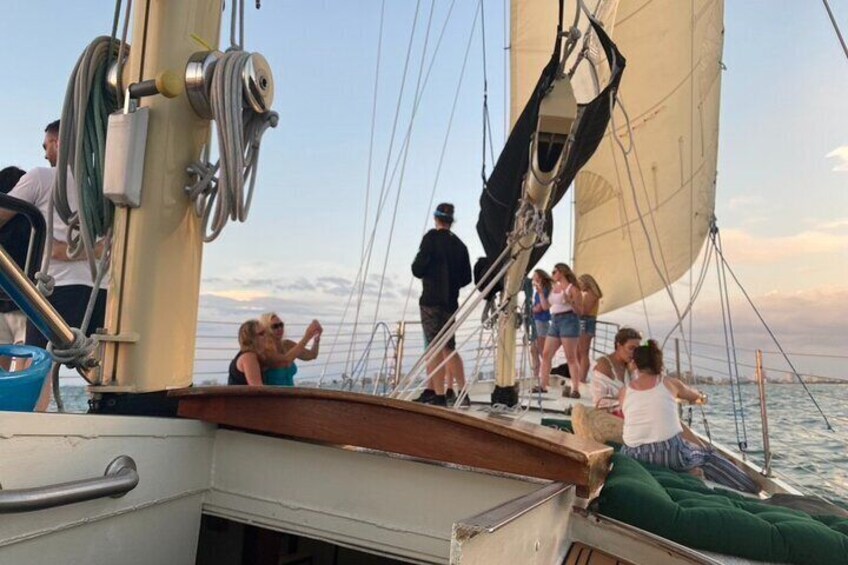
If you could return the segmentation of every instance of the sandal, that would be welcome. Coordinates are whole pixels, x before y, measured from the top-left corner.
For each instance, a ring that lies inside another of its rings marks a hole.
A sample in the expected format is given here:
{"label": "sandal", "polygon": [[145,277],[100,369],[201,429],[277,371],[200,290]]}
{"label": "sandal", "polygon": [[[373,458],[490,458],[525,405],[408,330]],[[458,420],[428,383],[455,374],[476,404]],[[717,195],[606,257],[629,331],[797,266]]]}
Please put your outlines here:
{"label": "sandal", "polygon": [[546,393],[549,391],[545,388],[543,388],[539,386],[535,386],[531,389],[531,393],[535,394],[542,393]]}
{"label": "sandal", "polygon": [[570,396],[570,398],[574,399],[578,399],[582,397],[581,396],[580,393],[576,390],[572,390]]}

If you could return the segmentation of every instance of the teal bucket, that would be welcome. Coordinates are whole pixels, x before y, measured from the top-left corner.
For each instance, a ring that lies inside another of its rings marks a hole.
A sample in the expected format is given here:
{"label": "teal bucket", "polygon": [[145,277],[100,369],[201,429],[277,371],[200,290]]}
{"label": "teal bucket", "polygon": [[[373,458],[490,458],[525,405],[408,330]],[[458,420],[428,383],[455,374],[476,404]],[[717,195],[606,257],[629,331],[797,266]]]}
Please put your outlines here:
{"label": "teal bucket", "polygon": [[32,358],[32,363],[28,368],[21,371],[9,372],[0,369],[0,411],[30,412],[34,410],[42,389],[45,380],[50,371],[52,364],[52,359],[46,351],[36,347],[20,345],[1,345],[0,350],[0,356],[4,356],[20,358]]}

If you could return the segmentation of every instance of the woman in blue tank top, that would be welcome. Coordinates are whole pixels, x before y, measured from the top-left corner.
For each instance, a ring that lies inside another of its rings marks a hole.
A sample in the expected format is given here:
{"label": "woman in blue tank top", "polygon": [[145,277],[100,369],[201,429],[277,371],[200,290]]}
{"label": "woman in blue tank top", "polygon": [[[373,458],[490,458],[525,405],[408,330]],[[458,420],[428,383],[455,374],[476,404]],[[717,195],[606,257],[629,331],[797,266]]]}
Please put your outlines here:
{"label": "woman in blue tank top", "polygon": [[[284,339],[285,331],[285,325],[276,313],[267,313],[260,316],[260,321],[271,335],[273,340],[273,350],[267,357],[263,374],[263,381],[265,385],[282,386],[294,386],[294,377],[297,372],[297,366],[295,362],[296,359],[307,361],[315,359],[319,354],[320,336],[323,329],[316,319],[311,322],[300,342]],[[312,348],[307,347],[312,340]]]}
{"label": "woman in blue tank top", "polygon": [[533,306],[533,315],[536,334],[536,338],[534,342],[531,346],[534,376],[538,379],[541,362],[541,356],[544,349],[545,339],[548,334],[551,319],[550,308],[548,300],[552,285],[552,280],[549,274],[542,269],[535,269],[532,280],[534,289]]}

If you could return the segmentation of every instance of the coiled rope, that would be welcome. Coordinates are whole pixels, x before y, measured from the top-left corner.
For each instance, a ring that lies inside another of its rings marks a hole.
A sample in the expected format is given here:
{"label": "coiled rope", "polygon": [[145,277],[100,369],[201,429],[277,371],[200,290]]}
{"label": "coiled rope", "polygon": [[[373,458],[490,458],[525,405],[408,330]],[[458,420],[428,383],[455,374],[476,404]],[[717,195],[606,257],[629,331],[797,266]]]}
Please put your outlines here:
{"label": "coiled rope", "polygon": [[204,243],[216,239],[230,219],[244,222],[248,215],[255,185],[262,136],[269,127],[277,127],[279,120],[278,114],[272,111],[257,113],[250,109],[243,108],[243,89],[242,74],[250,59],[250,53],[243,51],[228,51],[218,59],[212,81],[211,95],[211,107],[216,127],[220,158],[214,165],[207,160],[207,156],[189,166],[187,172],[195,179],[192,185],[186,187],[186,192],[194,203],[195,213],[202,219]]}
{"label": "coiled rope", "polygon": [[[59,145],[55,178],[47,216],[48,232],[47,247],[41,271],[36,275],[39,291],[46,296],[52,293],[54,282],[48,272],[52,254],[53,210],[67,225],[68,256],[73,259],[84,253],[92,275],[93,287],[80,328],[88,327],[102,279],[108,270],[114,205],[103,196],[103,177],[108,116],[118,109],[118,100],[105,81],[110,61],[121,54],[123,42],[108,36],[99,36],[87,46],[78,60],[69,79],[60,120]],[[86,373],[94,364],[92,355],[97,345],[97,337],[86,337],[81,329],[73,328],[75,340],[65,348],[51,343],[48,348],[55,362],[77,368],[87,381]],[[77,210],[72,210],[68,193],[68,171],[75,179]],[[105,238],[103,256],[98,260],[96,246],[100,238]]]}

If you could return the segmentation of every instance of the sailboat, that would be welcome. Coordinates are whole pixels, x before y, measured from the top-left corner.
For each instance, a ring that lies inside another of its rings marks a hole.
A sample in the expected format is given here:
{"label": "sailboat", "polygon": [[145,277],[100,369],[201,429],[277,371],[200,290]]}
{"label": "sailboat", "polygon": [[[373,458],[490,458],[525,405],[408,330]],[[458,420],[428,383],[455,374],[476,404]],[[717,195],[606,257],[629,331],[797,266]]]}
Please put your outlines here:
{"label": "sailboat", "polygon": [[[91,380],[96,412],[88,415],[0,412],[0,512],[17,514],[0,520],[0,560],[5,563],[392,563],[561,563],[566,562],[715,563],[731,557],[704,552],[690,531],[681,543],[651,528],[666,515],[642,505],[663,495],[659,486],[635,502],[612,495],[626,485],[656,479],[618,459],[610,475],[613,448],[533,423],[481,411],[464,412],[413,404],[400,399],[327,390],[254,387],[190,387],[202,241],[230,217],[242,219],[246,201],[214,190],[216,167],[198,158],[209,144],[210,115],[216,117],[222,156],[231,143],[256,158],[260,134],[272,124],[273,77],[261,56],[247,54],[237,38],[239,1],[232,4],[231,52],[218,52],[222,13],[221,1],[135,2],[128,60],[116,52],[116,74],[127,99],[118,119],[127,132],[122,178],[139,190],[121,192],[115,214],[112,272],[106,330],[98,336],[100,345],[76,364]],[[646,30],[640,18],[654,12],[680,15],[678,2],[608,3],[592,12],[570,3],[515,2],[512,10],[514,56],[533,53],[543,64],[517,63],[515,75],[535,84],[548,59],[557,79],[566,80],[569,63],[551,57],[552,46],[565,48],[555,29],[566,26],[563,14],[578,14],[586,41],[570,55],[587,57],[603,85],[618,84],[609,35],[627,64],[620,92],[632,117],[626,131],[599,132],[599,152],[576,174],[580,249],[595,240],[589,219],[610,205],[628,206],[623,189],[612,184],[605,165],[608,138],[652,127],[651,101],[629,93],[627,76],[639,77],[640,55],[626,53]],[[3,287],[59,344],[74,340],[20,271],[3,262]],[[552,92],[562,95],[548,123],[554,130],[547,140],[564,152],[579,108],[597,95],[582,100],[570,81],[540,92],[539,108]],[[721,30],[721,2],[705,2],[708,27],[688,27],[670,17],[657,19],[689,36]],[[223,157],[216,185],[244,186],[236,178],[251,165]],[[643,512],[645,524],[627,523],[599,512],[598,504]],[[834,530],[814,541],[839,563],[842,534]],[[221,122],[228,118],[255,125],[253,146]],[[500,388],[511,388],[515,369],[507,351],[501,358]],[[812,556],[791,543],[773,551],[799,563]],[[700,153],[706,179],[714,178],[714,146]],[[766,494],[791,490],[772,479],[759,478]],[[687,269],[676,264],[656,276],[669,282]],[[513,100],[522,109],[529,90],[514,85]],[[703,109],[707,132],[717,119],[717,107]],[[523,278],[532,257],[515,264],[515,278]],[[580,269],[589,269],[592,254],[579,250]],[[717,102],[717,78],[702,85]],[[509,303],[516,284],[507,280],[502,298]],[[531,229],[531,248],[549,236]],[[653,195],[645,203],[660,209],[667,199]],[[682,91],[694,91],[695,75],[688,75]],[[543,31],[522,27],[526,22],[543,24]],[[686,258],[697,253],[694,234]],[[721,40],[704,65],[720,54]],[[696,487],[689,498],[708,497]],[[616,300],[633,300],[624,289]],[[615,228],[619,238],[632,225]],[[733,499],[729,505],[759,504]],[[768,530],[739,531],[739,537]],[[536,200],[544,214],[549,203]],[[600,109],[612,110],[609,97]]]}

